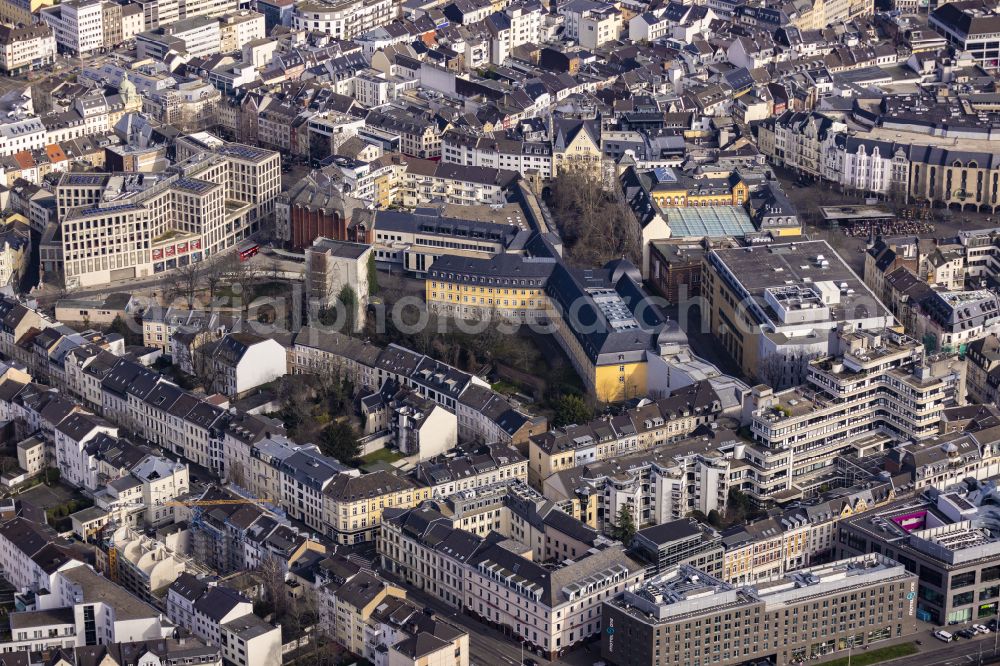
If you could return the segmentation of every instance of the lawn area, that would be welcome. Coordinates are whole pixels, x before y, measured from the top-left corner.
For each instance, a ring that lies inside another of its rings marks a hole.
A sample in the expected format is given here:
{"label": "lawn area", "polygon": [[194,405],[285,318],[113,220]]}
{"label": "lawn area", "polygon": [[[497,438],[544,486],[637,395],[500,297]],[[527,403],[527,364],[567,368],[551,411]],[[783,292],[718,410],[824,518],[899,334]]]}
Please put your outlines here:
{"label": "lawn area", "polygon": [[405,457],[403,454],[396,450],[384,448],[360,458],[362,464],[367,465],[379,462],[383,462],[391,464]]}
{"label": "lawn area", "polygon": [[[894,645],[868,651],[860,650],[853,650],[850,661],[851,666],[867,666],[915,654],[919,651],[913,642]],[[822,666],[847,666],[849,657],[845,656],[826,662],[821,662]]]}

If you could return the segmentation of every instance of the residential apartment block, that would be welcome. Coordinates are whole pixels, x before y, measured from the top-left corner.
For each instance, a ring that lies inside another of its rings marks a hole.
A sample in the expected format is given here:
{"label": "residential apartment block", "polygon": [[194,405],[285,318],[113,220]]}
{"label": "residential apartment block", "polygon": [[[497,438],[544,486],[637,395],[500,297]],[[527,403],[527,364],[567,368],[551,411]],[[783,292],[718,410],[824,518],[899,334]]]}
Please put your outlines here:
{"label": "residential apartment block", "polygon": [[586,424],[576,424],[550,430],[529,439],[529,474],[533,485],[542,485],[553,474],[590,464],[654,449],[659,446],[685,439],[701,426],[715,421],[722,413],[718,395],[708,381],[675,390],[669,397],[661,398],[616,416],[599,419]]}
{"label": "residential apartment block", "polygon": [[324,0],[318,0],[298,5],[292,15],[292,24],[295,29],[311,30],[328,34],[337,39],[348,40],[387,23],[396,17],[398,7],[390,0],[350,0],[335,2]]}
{"label": "residential apartment block", "polygon": [[[810,361],[806,385],[777,392],[765,385],[756,386],[750,399],[744,403],[745,418],[749,421],[755,444],[747,446],[742,456],[754,471],[743,482],[743,488],[760,502],[806,491],[835,464],[836,457],[852,454],[862,456],[884,449],[891,441],[926,439],[936,434],[944,406],[964,403],[964,365],[953,358],[936,364],[924,359],[923,347],[911,338],[891,331],[847,330],[838,334],[838,353]],[[957,362],[963,372],[955,372]]]}
{"label": "residential apartment block", "polygon": [[[451,526],[450,521],[433,509],[422,508],[409,511],[391,510],[383,523],[379,547],[383,566],[416,587],[457,608],[513,633],[543,654],[555,659],[570,647],[600,631],[597,609],[601,603],[644,578],[644,567],[626,555],[621,545],[585,531],[578,536],[590,539],[590,543],[579,542],[565,531],[579,532],[580,523],[569,517],[535,531],[526,523],[511,519],[510,539],[495,531],[484,538]],[[570,545],[578,550],[572,556]]]}
{"label": "residential apartment block", "polygon": [[54,60],[57,46],[54,32],[46,23],[37,25],[16,27],[4,26],[0,27],[0,70],[9,76],[15,76],[50,65]]}

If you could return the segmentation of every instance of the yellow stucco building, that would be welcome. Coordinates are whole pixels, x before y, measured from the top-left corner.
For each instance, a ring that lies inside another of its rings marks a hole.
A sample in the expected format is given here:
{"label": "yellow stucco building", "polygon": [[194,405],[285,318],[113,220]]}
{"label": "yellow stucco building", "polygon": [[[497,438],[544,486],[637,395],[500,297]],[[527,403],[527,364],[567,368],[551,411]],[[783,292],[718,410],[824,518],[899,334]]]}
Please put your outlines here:
{"label": "yellow stucco building", "polygon": [[728,175],[695,177],[673,172],[673,178],[666,178],[656,183],[650,193],[658,207],[694,207],[741,206],[749,199],[750,193],[749,188],[739,175],[734,172]]}
{"label": "yellow stucco building", "polygon": [[600,269],[580,270],[565,266],[559,258],[531,257],[513,253],[496,255],[488,260],[444,255],[436,260],[426,278],[425,293],[428,309],[438,314],[471,320],[497,316],[519,323],[535,322],[554,335],[588,389],[600,402],[614,402],[648,394],[648,363],[651,356],[658,356],[665,319],[656,307],[649,305],[642,290],[640,273],[631,263],[621,260],[612,262]]}

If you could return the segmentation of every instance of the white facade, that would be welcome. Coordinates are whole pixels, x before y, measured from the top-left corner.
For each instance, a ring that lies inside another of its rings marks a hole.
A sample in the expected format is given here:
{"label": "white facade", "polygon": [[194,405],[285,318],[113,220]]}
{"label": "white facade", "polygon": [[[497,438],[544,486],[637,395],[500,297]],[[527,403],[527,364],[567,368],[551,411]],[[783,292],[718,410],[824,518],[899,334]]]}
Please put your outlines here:
{"label": "white facade", "polygon": [[55,33],[48,24],[43,24],[37,26],[17,28],[4,28],[3,33],[7,39],[0,44],[0,69],[7,73],[24,71],[38,68],[50,64],[56,55],[57,45]]}
{"label": "white facade", "polygon": [[338,2],[327,2],[319,0],[312,0],[298,5],[295,10],[292,27],[296,30],[303,30],[326,33],[338,39],[348,40],[372,29],[389,23],[396,15],[396,5],[390,0],[346,0]]}
{"label": "white facade", "polygon": [[[241,340],[235,340],[246,349],[236,362],[217,354],[213,361],[216,371],[215,389],[231,397],[240,396],[253,389],[268,383],[287,374],[286,354],[282,345],[273,339],[259,339],[248,343]],[[220,344],[220,348],[228,343],[225,338]]]}
{"label": "white facade", "polygon": [[101,0],[72,0],[40,13],[42,18],[52,26],[56,34],[56,39],[60,47],[76,55],[84,55],[104,47],[103,5]]}

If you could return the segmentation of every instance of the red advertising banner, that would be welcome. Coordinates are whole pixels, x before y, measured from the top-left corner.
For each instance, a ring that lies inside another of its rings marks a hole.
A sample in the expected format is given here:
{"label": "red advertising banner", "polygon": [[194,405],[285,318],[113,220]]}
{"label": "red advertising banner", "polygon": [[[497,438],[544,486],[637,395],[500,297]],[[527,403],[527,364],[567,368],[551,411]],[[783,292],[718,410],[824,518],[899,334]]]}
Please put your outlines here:
{"label": "red advertising banner", "polygon": [[201,239],[195,239],[190,242],[190,246],[192,250],[197,250],[201,249]]}
{"label": "red advertising banner", "polygon": [[163,258],[163,253],[162,248],[155,248],[152,252],[152,256],[154,261],[159,260]]}
{"label": "red advertising banner", "polygon": [[173,257],[175,254],[175,246],[171,245],[172,246],[167,246],[165,250],[165,256],[168,257]]}
{"label": "red advertising banner", "polygon": [[188,242],[184,242],[176,244],[177,253],[180,254],[186,253],[188,250]]}

